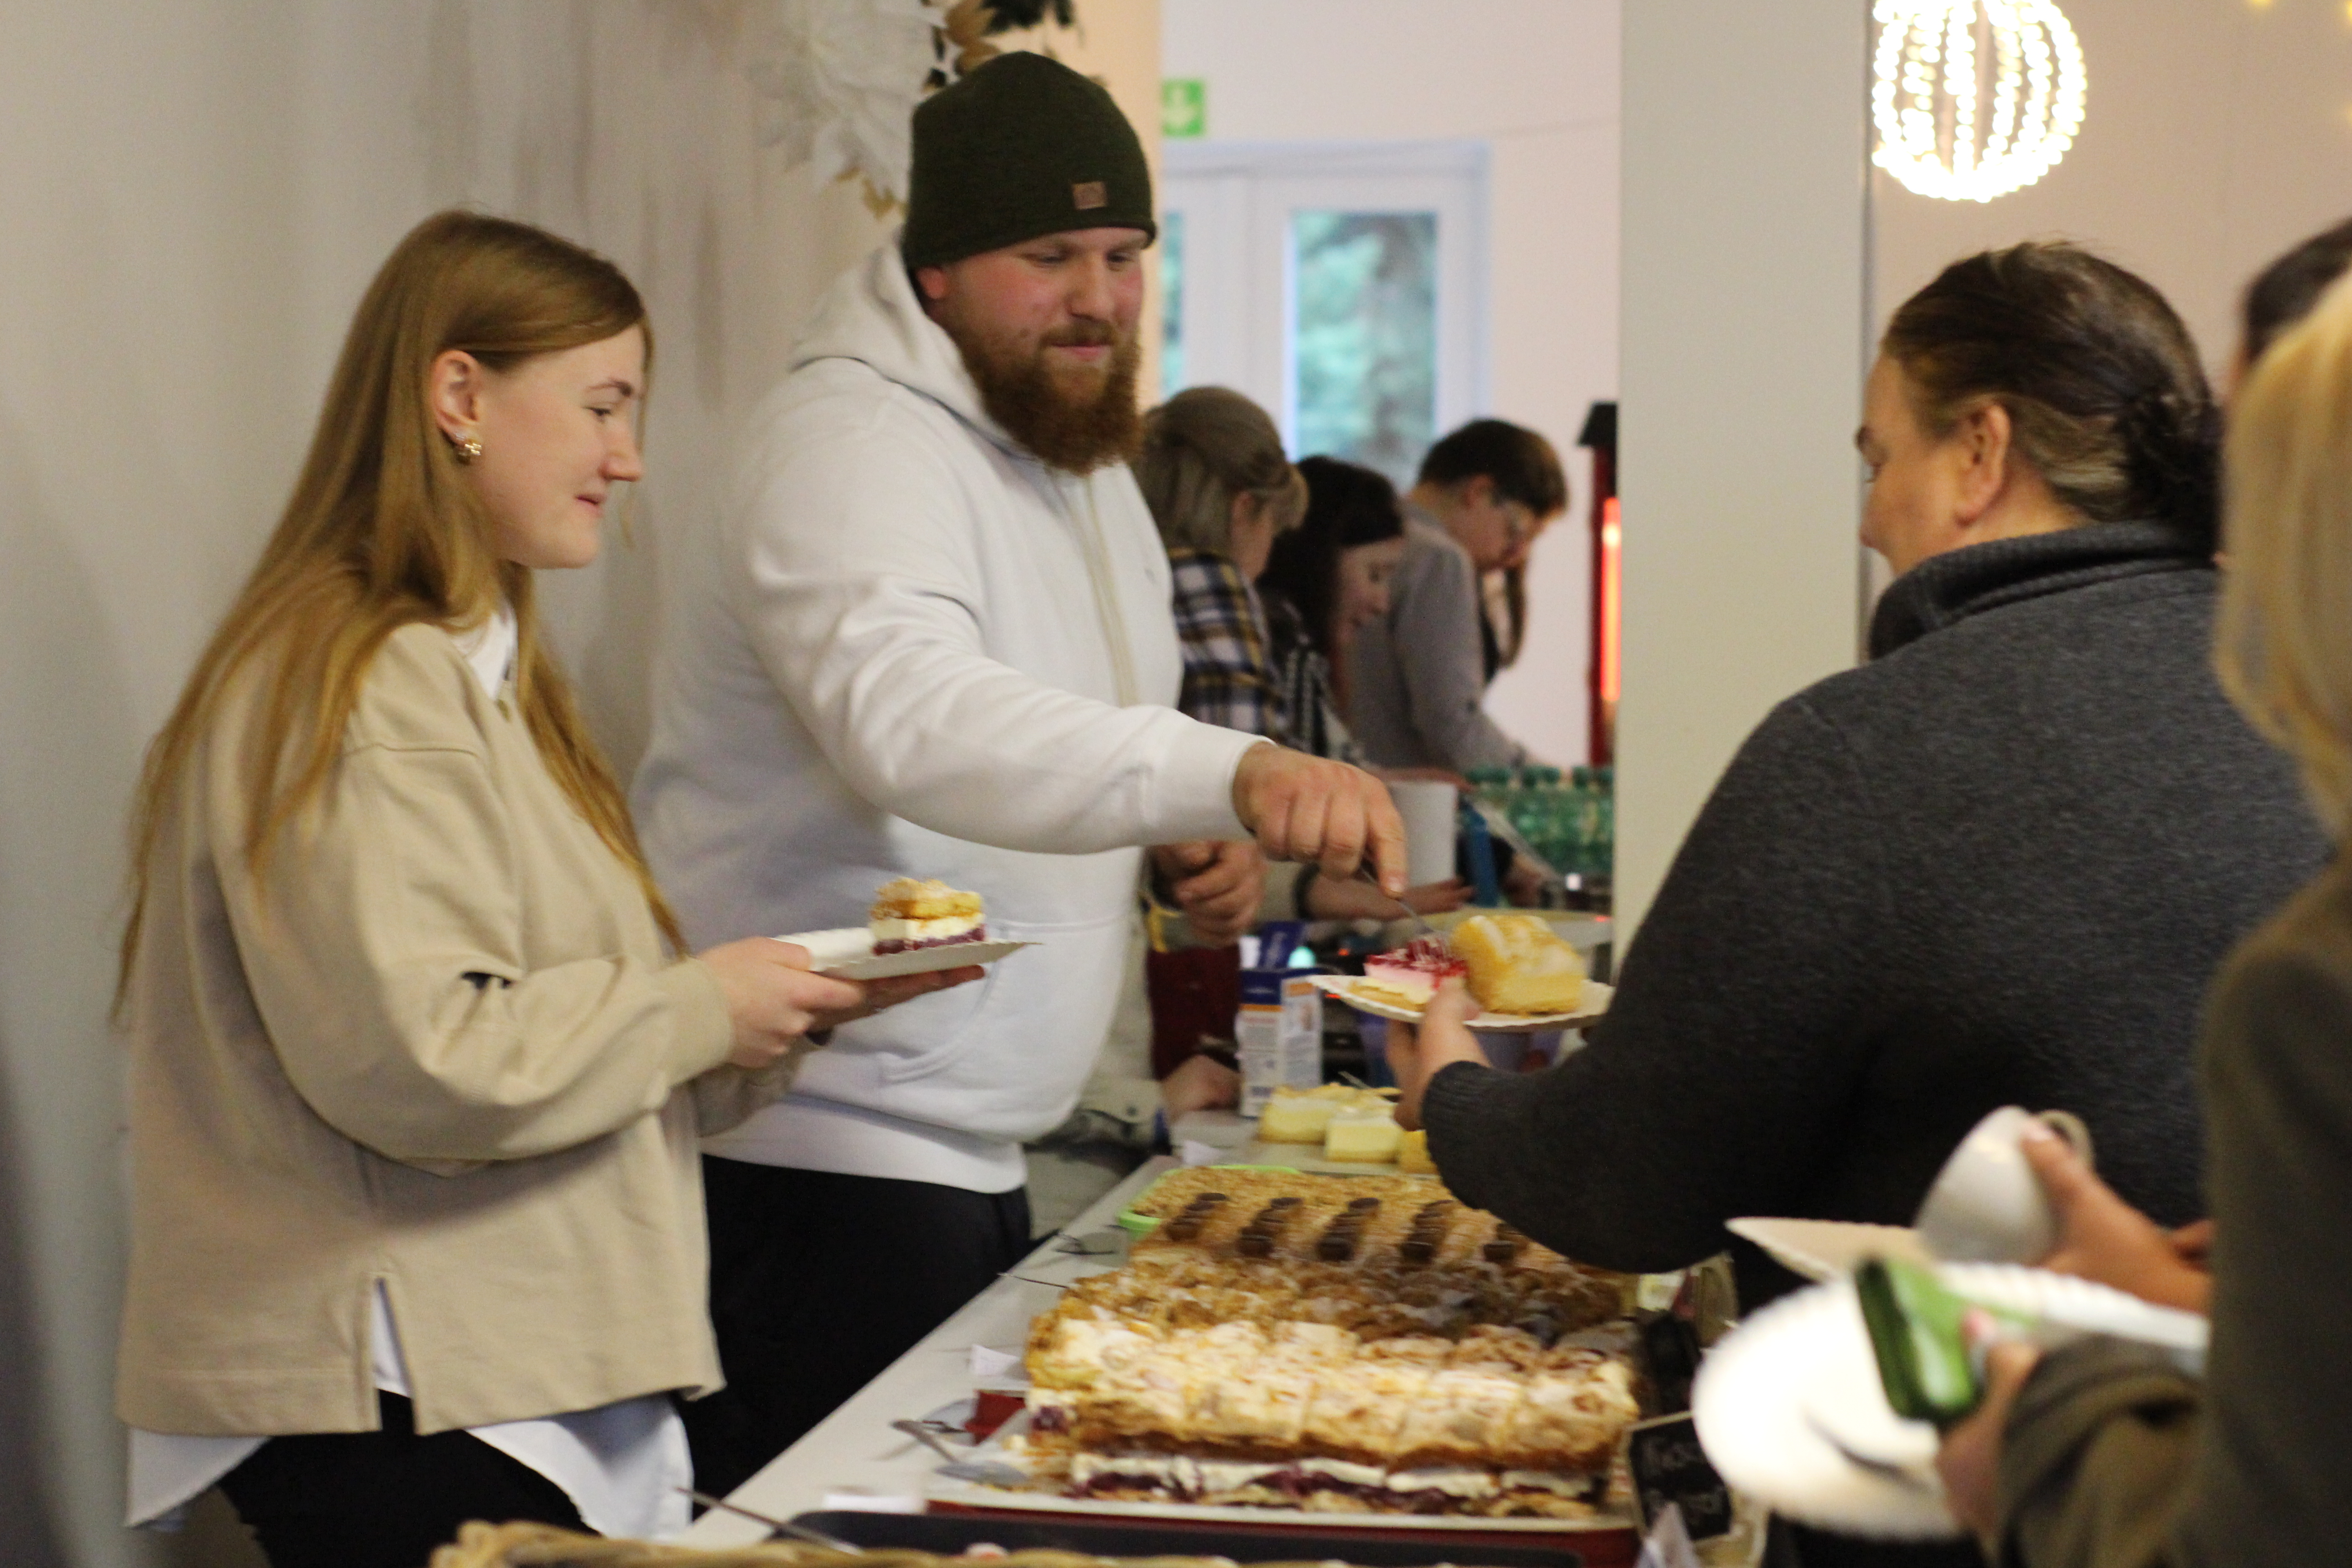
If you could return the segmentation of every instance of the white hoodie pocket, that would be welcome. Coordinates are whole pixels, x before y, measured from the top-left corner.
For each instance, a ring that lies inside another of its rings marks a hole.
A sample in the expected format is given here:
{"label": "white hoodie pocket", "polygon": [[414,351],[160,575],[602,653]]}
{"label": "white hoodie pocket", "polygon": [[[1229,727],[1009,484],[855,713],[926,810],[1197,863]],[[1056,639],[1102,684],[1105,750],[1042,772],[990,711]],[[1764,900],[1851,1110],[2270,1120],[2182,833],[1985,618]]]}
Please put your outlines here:
{"label": "white hoodie pocket", "polygon": [[[1005,972],[1007,963],[1024,955],[1018,952],[985,969],[982,979],[922,1000],[919,1019],[924,1043],[912,1048],[902,1047],[878,1057],[880,1075],[885,1085],[901,1083],[927,1078],[950,1063],[978,1037],[975,1024],[988,1016],[990,1001]],[[1038,940],[1013,936],[998,922],[991,921],[991,940]]]}
{"label": "white hoodie pocket", "polygon": [[883,1109],[911,1119],[999,1137],[1029,1137],[1057,1123],[1067,1113],[1099,1053],[1121,982],[1129,919],[1124,910],[1112,918],[1087,921],[1025,924],[991,921],[992,934],[1041,943],[994,964],[962,1026],[928,1040],[919,1052],[895,1052],[880,1061]]}

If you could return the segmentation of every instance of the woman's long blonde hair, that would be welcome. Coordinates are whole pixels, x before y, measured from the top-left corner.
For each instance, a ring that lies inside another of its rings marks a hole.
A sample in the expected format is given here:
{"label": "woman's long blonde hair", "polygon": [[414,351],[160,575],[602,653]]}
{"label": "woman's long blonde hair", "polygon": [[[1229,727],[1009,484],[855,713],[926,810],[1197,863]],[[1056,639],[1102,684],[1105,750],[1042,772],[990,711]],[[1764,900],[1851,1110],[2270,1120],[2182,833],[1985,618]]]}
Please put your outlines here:
{"label": "woman's long blonde hair", "polygon": [[2352,278],[2336,283],[2305,321],[2268,348],[2231,403],[2226,449],[2225,582],[2218,625],[2215,664],[2222,686],[2251,722],[2294,756],[2327,832],[2340,842],[2352,823]]}
{"label": "woman's long blonde hair", "polygon": [[242,859],[257,875],[289,824],[324,788],[372,658],[394,630],[419,622],[461,628],[482,624],[504,597],[519,623],[515,696],[545,765],[597,835],[637,874],[657,923],[682,948],[677,924],[648,874],[621,791],[581,719],[571,685],[552,658],[535,612],[532,573],[498,556],[490,523],[428,406],[428,371],[441,353],[462,350],[498,374],[532,356],[601,342],[635,327],[651,333],[639,293],[615,266],[579,247],[527,225],[455,209],[426,218],[403,239],[372,281],[349,330],[296,486],[256,568],[207,646],[147,757],[131,818],[131,901],[121,949],[119,985],[125,986],[138,949],[159,839],[182,783],[235,678],[250,668],[264,685],[257,731],[239,749],[250,763]]}

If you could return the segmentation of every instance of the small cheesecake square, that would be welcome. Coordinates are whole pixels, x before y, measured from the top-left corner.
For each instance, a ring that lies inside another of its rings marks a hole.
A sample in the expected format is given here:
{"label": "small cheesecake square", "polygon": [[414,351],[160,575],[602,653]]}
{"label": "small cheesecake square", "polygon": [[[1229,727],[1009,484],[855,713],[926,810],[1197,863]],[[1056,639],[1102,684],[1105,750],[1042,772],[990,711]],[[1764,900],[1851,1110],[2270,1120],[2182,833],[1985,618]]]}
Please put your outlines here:
{"label": "small cheesecake square", "polygon": [[1370,999],[1417,1009],[1426,1005],[1438,985],[1449,978],[1466,978],[1469,965],[1449,951],[1443,937],[1428,936],[1414,940],[1404,947],[1366,960],[1362,993]]}
{"label": "small cheesecake square", "polygon": [[878,889],[869,911],[869,929],[876,955],[962,942],[978,942],[987,938],[982,895],[955,889],[937,879],[921,880],[901,878],[885,884]]}

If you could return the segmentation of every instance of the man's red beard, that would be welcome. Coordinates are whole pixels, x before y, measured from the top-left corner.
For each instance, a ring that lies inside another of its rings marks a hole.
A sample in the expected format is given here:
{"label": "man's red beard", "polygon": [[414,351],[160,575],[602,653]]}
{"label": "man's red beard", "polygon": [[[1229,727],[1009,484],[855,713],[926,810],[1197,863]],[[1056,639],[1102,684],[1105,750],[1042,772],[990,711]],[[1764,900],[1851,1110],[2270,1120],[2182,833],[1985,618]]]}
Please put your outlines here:
{"label": "man's red beard", "polygon": [[[942,319],[980,392],[984,408],[1018,444],[1049,465],[1078,475],[1132,458],[1140,445],[1141,417],[1135,395],[1140,342],[1104,322],[1076,322],[1052,330],[1035,348],[992,338],[957,321]],[[1058,367],[1048,354],[1052,347],[1105,345],[1112,349],[1107,369],[1093,374],[1076,366]]]}

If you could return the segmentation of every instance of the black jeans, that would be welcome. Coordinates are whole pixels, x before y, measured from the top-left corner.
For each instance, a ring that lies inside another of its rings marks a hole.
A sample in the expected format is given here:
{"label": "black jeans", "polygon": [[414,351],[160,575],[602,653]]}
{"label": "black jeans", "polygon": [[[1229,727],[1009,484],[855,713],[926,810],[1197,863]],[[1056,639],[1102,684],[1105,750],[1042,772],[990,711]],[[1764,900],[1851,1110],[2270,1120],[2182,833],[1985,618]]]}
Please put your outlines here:
{"label": "black jeans", "polygon": [[374,1433],[273,1436],[220,1482],[221,1488],[274,1568],[424,1568],[436,1547],[453,1541],[463,1522],[529,1521],[586,1530],[570,1499],[554,1482],[460,1429],[421,1437],[415,1435],[410,1401],[397,1394],[378,1394],[383,1430]]}
{"label": "black jeans", "polygon": [[724,1496],[795,1441],[1030,1250],[1028,1205],[1024,1189],[992,1195],[928,1183],[812,1172],[705,1156],[703,1163],[711,1252],[711,1313],[727,1388],[683,1406],[699,1489]]}

